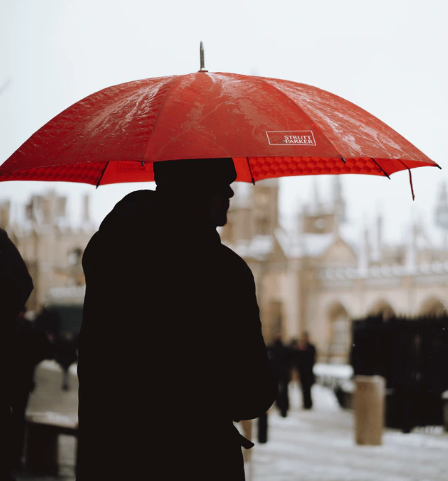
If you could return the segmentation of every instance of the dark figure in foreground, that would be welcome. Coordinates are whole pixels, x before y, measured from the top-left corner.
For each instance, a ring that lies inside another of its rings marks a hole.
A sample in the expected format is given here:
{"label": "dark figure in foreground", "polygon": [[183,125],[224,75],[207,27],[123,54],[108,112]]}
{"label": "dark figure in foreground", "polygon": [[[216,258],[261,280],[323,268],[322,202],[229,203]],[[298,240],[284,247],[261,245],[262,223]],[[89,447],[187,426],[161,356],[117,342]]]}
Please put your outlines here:
{"label": "dark figure in foreground", "polygon": [[37,365],[45,359],[51,359],[53,356],[53,348],[52,344],[45,334],[35,330],[33,323],[25,318],[25,309],[23,309],[16,320],[16,324],[15,331],[12,337],[10,361],[11,370],[10,395],[10,402],[12,417],[13,433],[11,441],[11,445],[13,450],[12,457],[13,464],[15,467],[19,466],[23,451],[25,436],[25,416],[30,394],[35,389],[34,374]]}
{"label": "dark figure in foreground", "polygon": [[270,370],[265,345],[262,337],[253,276],[245,262],[221,243],[216,227],[224,225],[232,192],[230,185],[236,177],[233,161],[228,159],[157,162],[154,166],[157,191],[137,191],[125,197],[106,218],[88,245],[83,260],[87,288],[79,346],[79,440],[78,481],[144,479],[178,480],[182,479],[236,481],[245,479],[241,446],[250,446],[233,425],[233,421],[255,418],[267,411],[276,398],[277,387]]}
{"label": "dark figure in foreground", "polygon": [[297,369],[302,393],[303,407],[305,409],[311,409],[313,405],[311,393],[311,389],[315,381],[315,377],[313,369],[314,367],[316,356],[316,348],[310,341],[308,333],[304,332],[297,342],[296,348],[294,352],[294,363]]}
{"label": "dark figure in foreground", "polygon": [[17,450],[13,442],[15,430],[11,406],[13,402],[12,383],[14,378],[14,374],[11,369],[12,364],[11,359],[13,352],[12,344],[16,331],[16,320],[23,308],[33,289],[33,283],[25,264],[16,248],[4,230],[0,228],[0,377],[2,385],[0,387],[0,443],[2,447],[2,456],[0,456],[0,479],[12,480],[11,471],[19,461],[16,455]]}
{"label": "dark figure in foreground", "polygon": [[278,382],[278,396],[276,402],[277,407],[280,411],[282,417],[286,417],[289,409],[289,401],[288,388],[290,379],[291,359],[291,352],[289,347],[283,344],[281,337],[277,336],[273,343],[269,346],[268,351],[271,366],[274,374]]}

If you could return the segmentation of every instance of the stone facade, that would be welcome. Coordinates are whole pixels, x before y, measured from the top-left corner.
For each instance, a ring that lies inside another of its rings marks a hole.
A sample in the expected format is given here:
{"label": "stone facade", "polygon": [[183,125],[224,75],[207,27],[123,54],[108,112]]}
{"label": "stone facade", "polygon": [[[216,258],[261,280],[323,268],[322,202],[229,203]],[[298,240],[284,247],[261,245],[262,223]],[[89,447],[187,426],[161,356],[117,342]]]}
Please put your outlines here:
{"label": "stone facade", "polygon": [[45,304],[54,303],[79,304],[83,302],[85,287],[85,281],[81,263],[83,251],[96,229],[89,217],[89,200],[87,196],[83,198],[83,212],[81,225],[75,228],[71,226],[67,206],[67,198],[50,191],[46,195],[33,195],[25,207],[24,212],[18,212],[13,220],[11,202],[4,202],[0,204],[0,227],[4,228],[17,247],[27,265],[34,282],[34,289],[27,304],[28,310],[36,312]]}
{"label": "stone facade", "polygon": [[[222,239],[248,262],[255,276],[265,338],[267,342],[280,333],[286,342],[298,337],[304,331],[308,331],[316,344],[321,362],[347,363],[351,342],[351,319],[361,318],[371,314],[382,314],[385,319],[393,314],[411,316],[431,313],[437,315],[444,312],[448,301],[448,257],[445,243],[432,245],[417,224],[413,228],[406,245],[386,245],[382,238],[382,221],[379,217],[373,230],[351,240],[346,222],[345,206],[339,177],[334,176],[332,200],[327,206],[320,202],[316,193],[314,201],[302,208],[296,228],[288,230],[281,228],[278,217],[278,181],[274,179],[257,183],[256,187],[240,184],[235,186],[235,196],[232,200],[228,223],[221,231]],[[446,192],[444,188],[438,200],[436,217],[441,228],[443,219],[448,218],[448,205]]]}
{"label": "stone facade", "polygon": [[[442,314],[448,302],[448,273],[447,236],[442,234],[442,242],[434,243],[426,238],[422,229],[414,225],[405,245],[388,245],[383,242],[381,217],[377,219],[375,228],[354,239],[346,223],[345,205],[339,179],[334,176],[332,200],[327,206],[319,200],[317,191],[310,205],[303,206],[295,228],[287,230],[280,226],[278,208],[279,185],[276,179],[261,181],[255,186],[236,183],[227,224],[221,231],[222,240],[246,260],[254,273],[266,342],[270,342],[279,332],[287,342],[297,337],[305,330],[309,332],[318,349],[320,361],[346,363],[350,347],[350,320],[372,314],[382,314],[384,318],[394,315]],[[67,209],[67,198],[50,191],[47,195],[32,196],[24,211],[12,215],[10,202],[0,203],[0,226],[6,229],[21,253],[34,280],[35,288],[28,303],[28,310],[35,311],[47,303],[82,304],[86,286],[81,265],[83,251],[96,229],[89,216],[88,196],[84,198],[82,221],[76,229],[71,225]],[[440,228],[448,229],[448,196],[444,188],[437,202],[435,217]]]}

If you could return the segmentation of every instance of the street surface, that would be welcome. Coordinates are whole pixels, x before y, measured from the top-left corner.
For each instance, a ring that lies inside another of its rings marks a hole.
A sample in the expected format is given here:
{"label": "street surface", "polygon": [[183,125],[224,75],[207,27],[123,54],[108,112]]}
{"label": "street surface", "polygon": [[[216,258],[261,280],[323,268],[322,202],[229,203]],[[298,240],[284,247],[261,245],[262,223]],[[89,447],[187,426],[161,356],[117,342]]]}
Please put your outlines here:
{"label": "street surface", "polygon": [[[387,430],[383,438],[383,445],[374,447],[355,445],[353,439],[353,421],[351,413],[340,410],[331,391],[316,385],[313,389],[315,408],[311,411],[300,410],[299,390],[294,382],[290,387],[291,409],[287,418],[281,418],[274,407],[269,414],[268,444],[256,444],[252,451],[252,466],[247,465],[247,481],[448,481],[448,434],[443,432],[441,428],[433,428],[426,430],[416,430],[408,435],[392,430]],[[71,390],[67,392],[61,391],[62,373],[52,362],[45,362],[36,370],[36,388],[30,399],[28,412],[53,411],[62,414],[75,417],[77,410],[77,381],[74,368],[70,374]],[[59,477],[37,477],[24,472],[17,476],[17,481],[74,481],[75,442],[73,437],[60,436],[60,468]],[[256,421],[253,430],[256,439]],[[214,481],[212,472],[209,480]]]}

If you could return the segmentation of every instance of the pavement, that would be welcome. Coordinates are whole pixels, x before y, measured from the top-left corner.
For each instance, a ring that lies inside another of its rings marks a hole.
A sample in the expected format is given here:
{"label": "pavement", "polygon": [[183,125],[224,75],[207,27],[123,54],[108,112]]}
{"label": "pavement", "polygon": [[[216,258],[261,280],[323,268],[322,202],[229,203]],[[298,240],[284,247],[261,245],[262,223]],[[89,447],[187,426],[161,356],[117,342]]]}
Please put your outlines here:
{"label": "pavement", "polygon": [[[438,427],[416,430],[407,435],[395,430],[385,429],[382,446],[359,446],[354,443],[353,414],[340,409],[331,391],[318,385],[313,387],[314,408],[310,411],[302,410],[297,383],[290,383],[291,408],[287,418],[281,418],[274,407],[269,414],[268,443],[256,445],[251,451],[251,461],[246,465],[247,481],[448,481],[448,434]],[[68,391],[61,391],[62,373],[54,362],[46,361],[36,369],[36,388],[30,399],[28,411],[35,413],[50,411],[76,418],[77,412],[77,388],[76,369],[71,369],[70,380],[72,388]],[[75,449],[75,438],[68,436],[59,436],[59,476],[38,477],[24,470],[16,474],[17,481],[74,481]],[[252,429],[256,439],[256,421]]]}

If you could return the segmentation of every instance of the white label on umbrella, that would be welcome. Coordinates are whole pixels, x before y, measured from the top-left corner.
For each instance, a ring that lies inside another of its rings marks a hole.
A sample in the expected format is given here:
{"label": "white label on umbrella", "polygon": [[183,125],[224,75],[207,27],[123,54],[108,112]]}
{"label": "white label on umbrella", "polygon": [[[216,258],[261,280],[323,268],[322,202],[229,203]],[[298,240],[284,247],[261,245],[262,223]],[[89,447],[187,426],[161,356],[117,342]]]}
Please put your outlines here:
{"label": "white label on umbrella", "polygon": [[316,146],[315,138],[312,131],[308,130],[302,131],[266,131],[267,137],[270,145],[291,145],[312,146]]}

